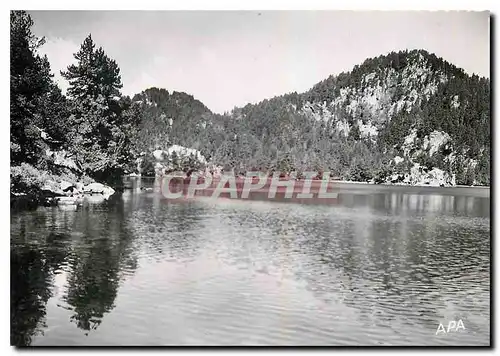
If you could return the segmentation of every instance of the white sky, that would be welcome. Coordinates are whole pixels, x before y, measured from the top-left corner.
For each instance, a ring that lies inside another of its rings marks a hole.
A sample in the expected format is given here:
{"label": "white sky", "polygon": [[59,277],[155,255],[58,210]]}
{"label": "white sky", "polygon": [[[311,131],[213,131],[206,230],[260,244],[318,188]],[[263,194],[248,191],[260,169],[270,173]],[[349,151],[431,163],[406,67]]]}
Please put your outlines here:
{"label": "white sky", "polygon": [[349,70],[369,57],[405,49],[425,49],[472,73],[489,77],[490,56],[489,12],[374,12],[307,11],[95,11],[30,11],[35,22],[34,31],[38,36],[46,36],[47,42],[40,51],[47,54],[58,82],[64,90],[68,85],[58,73],[73,61],[73,55],[89,32],[98,46],[102,46],[108,55],[116,60],[121,70],[124,94],[132,95],[152,86],[189,93],[215,112],[228,111],[235,107],[294,91],[303,92],[330,75]]}

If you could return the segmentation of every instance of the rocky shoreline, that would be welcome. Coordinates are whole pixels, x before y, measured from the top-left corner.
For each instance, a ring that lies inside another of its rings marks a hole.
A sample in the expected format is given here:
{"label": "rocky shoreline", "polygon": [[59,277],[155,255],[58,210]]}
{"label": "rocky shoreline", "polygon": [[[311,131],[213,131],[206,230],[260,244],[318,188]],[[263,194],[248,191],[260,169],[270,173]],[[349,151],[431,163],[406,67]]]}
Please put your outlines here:
{"label": "rocky shoreline", "polygon": [[77,206],[82,205],[84,200],[95,202],[100,202],[106,200],[115,193],[114,189],[104,184],[93,181],[93,179],[83,175],[78,175],[68,171],[57,174],[52,174],[47,171],[38,169],[29,165],[22,165],[20,166],[11,168],[11,186],[10,203],[11,209],[15,211],[22,210],[30,210],[35,209],[40,206],[64,206],[76,208]]}
{"label": "rocky shoreline", "polygon": [[101,183],[91,183],[87,185],[80,183],[73,184],[63,180],[59,184],[58,189],[48,189],[32,190],[25,192],[11,192],[11,209],[16,210],[30,210],[35,209],[40,206],[66,206],[77,207],[82,205],[85,200],[95,203],[106,200],[115,193],[114,189]]}

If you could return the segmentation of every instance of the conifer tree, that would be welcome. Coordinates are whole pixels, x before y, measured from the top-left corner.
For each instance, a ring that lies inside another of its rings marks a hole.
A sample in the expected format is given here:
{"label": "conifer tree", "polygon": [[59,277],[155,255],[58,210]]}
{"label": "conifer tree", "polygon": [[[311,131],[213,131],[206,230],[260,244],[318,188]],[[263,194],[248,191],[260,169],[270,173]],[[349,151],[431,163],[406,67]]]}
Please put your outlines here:
{"label": "conifer tree", "polygon": [[90,34],[82,44],[78,52],[73,55],[78,62],[69,66],[66,71],[61,72],[62,76],[69,81],[68,95],[71,102],[72,123],[75,129],[72,136],[74,153],[82,168],[90,175],[102,180],[109,180],[124,172],[129,162],[133,160],[132,148],[133,136],[138,124],[140,113],[130,99],[125,99],[121,97],[120,89],[122,86],[119,68],[115,61],[107,56],[101,46],[97,48]]}
{"label": "conifer tree", "polygon": [[29,14],[24,11],[12,11],[10,15],[10,113],[11,159],[14,164],[22,162],[36,163],[41,155],[41,148],[39,144],[40,136],[39,127],[36,125],[43,113],[40,107],[47,95],[51,90],[51,83],[50,67],[46,56],[42,57],[36,52],[44,43],[44,38],[39,38],[32,33],[31,29],[33,22]]}

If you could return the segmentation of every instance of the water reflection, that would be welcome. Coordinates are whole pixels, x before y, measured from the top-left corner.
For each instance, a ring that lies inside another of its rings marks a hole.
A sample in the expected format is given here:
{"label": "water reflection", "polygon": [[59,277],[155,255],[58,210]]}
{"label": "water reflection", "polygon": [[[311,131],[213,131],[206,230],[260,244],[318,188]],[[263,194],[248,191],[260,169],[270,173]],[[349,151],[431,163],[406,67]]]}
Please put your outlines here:
{"label": "water reflection", "polygon": [[51,287],[54,272],[58,267],[58,263],[61,257],[40,249],[27,246],[11,249],[11,344],[18,346],[27,346],[31,344],[32,337],[43,332],[45,326],[45,320],[46,312],[45,305],[48,299],[52,296]]}
{"label": "water reflection", "polygon": [[[97,328],[103,316],[113,308],[113,302],[116,297],[120,279],[136,268],[136,263],[130,249],[131,236],[124,221],[125,214],[122,206],[112,200],[101,204],[87,204],[75,211],[62,211],[56,208],[42,208],[37,211],[13,216],[11,234],[16,239],[12,242],[11,255],[11,279],[12,319],[11,344],[19,346],[28,346],[31,342],[29,335],[36,335],[38,330],[44,326],[45,305],[57,287],[64,289],[61,306],[73,312],[70,318],[81,329],[87,331]],[[56,285],[54,277],[62,273],[66,274],[63,287]],[[22,315],[29,312],[29,316]]]}
{"label": "water reflection", "polygon": [[[418,345],[459,344],[487,344],[489,339],[489,199],[470,196],[417,194],[404,192],[340,193],[335,204],[299,204],[259,199],[240,200],[199,198],[188,200],[170,201],[164,200],[155,181],[143,180],[130,184],[132,188],[100,204],[87,205],[76,211],[64,211],[48,208],[11,217],[11,342],[16,345],[73,343],[81,345],[250,344],[322,345],[331,344],[409,344]],[[467,328],[466,334],[435,338],[438,323],[462,318]],[[79,334],[66,327],[68,323],[77,326]]]}

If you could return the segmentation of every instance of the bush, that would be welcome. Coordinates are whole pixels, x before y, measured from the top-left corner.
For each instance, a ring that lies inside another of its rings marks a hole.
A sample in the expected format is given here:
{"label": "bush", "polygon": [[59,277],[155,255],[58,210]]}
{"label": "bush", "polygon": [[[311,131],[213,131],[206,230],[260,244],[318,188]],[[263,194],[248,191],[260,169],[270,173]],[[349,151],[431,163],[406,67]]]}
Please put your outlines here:
{"label": "bush", "polygon": [[22,162],[20,166],[15,166],[11,167],[11,191],[21,191],[41,189],[47,182],[53,179],[52,175],[45,171],[41,171],[29,164]]}
{"label": "bush", "polygon": [[155,176],[155,165],[156,161],[152,154],[150,153],[149,153],[144,156],[142,163],[141,161],[141,174],[144,176]]}

